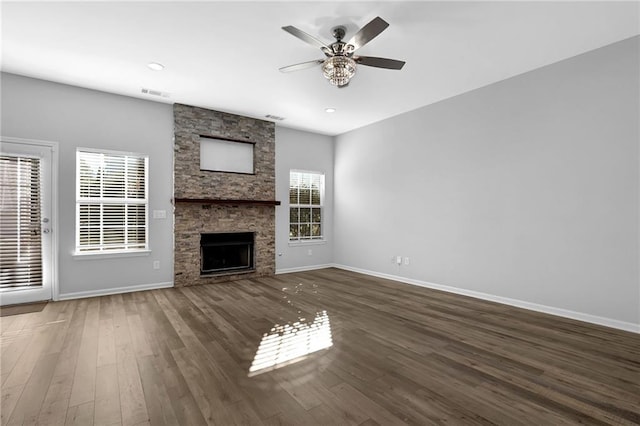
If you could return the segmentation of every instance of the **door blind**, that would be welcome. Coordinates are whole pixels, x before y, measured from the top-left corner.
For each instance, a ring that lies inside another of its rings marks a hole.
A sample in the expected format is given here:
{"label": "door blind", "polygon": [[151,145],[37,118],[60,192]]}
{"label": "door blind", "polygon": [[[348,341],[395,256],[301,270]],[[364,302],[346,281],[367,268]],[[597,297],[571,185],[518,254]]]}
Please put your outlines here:
{"label": "door blind", "polygon": [[41,212],[40,160],[36,158],[21,157],[2,155],[0,161],[0,288],[22,286],[42,286],[42,271]]}

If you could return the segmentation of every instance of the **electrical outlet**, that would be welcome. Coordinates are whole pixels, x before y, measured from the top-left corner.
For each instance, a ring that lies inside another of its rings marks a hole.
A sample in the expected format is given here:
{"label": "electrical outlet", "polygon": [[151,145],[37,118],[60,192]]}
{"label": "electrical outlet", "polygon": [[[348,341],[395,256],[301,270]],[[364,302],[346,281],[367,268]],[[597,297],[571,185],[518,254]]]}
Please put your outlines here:
{"label": "electrical outlet", "polygon": [[408,265],[410,264],[410,260],[409,257],[404,257],[404,265]]}
{"label": "electrical outlet", "polygon": [[153,269],[160,269],[160,261],[157,260],[153,262]]}
{"label": "electrical outlet", "polygon": [[308,249],[308,253],[307,251],[308,256],[312,256],[313,252],[312,253],[312,249]]}

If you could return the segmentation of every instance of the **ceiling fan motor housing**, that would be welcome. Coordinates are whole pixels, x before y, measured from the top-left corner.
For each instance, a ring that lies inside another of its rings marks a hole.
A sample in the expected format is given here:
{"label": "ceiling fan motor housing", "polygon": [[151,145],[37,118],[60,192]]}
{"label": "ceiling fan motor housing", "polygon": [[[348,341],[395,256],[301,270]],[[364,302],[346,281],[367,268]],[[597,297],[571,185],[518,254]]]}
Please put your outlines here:
{"label": "ceiling fan motor housing", "polygon": [[347,44],[341,41],[339,41],[330,45],[332,55],[339,55],[352,56],[354,51],[354,49],[353,45]]}

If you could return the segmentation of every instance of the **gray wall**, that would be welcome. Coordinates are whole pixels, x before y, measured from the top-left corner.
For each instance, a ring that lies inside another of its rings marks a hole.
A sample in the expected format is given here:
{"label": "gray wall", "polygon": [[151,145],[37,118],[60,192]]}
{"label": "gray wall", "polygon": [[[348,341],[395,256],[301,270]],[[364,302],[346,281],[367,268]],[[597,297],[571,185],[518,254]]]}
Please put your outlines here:
{"label": "gray wall", "polygon": [[[636,324],[640,323],[640,291],[638,265],[639,174],[639,41],[637,37],[339,136],[335,138],[276,126],[276,198],[284,203],[276,209],[276,269],[286,271],[334,263],[417,282],[432,283]],[[2,73],[2,136],[59,141],[59,284],[61,296],[172,282],[172,106]],[[167,210],[167,220],[150,220],[151,256],[86,260],[74,259],[75,147],[85,147],[144,152],[150,155],[150,210]],[[326,244],[306,246],[288,244],[288,173],[290,169],[316,170],[326,173]],[[390,261],[396,255],[410,258],[410,264],[399,266]],[[161,270],[152,270],[152,261],[160,260]]]}
{"label": "gray wall", "polygon": [[[330,264],[333,260],[333,141],[332,137],[276,126],[276,199],[282,201],[281,205],[276,207],[276,270],[280,272],[295,269],[307,269],[311,267]],[[289,180],[289,173],[290,169],[298,169],[325,173],[324,235],[326,241],[321,244],[290,244],[288,240],[289,208],[288,196]]]}
{"label": "gray wall", "polygon": [[[117,288],[171,283],[173,279],[172,192],[173,122],[171,105],[152,102],[2,73],[1,85],[2,107],[1,131],[3,136],[54,141],[59,143],[58,233],[59,251],[59,292],[61,296],[82,292],[99,292]],[[149,155],[150,176],[149,211],[166,209],[167,219],[150,219],[149,235],[151,252],[150,256],[97,259],[73,257],[75,232],[75,152],[77,147],[84,147],[145,153]],[[160,261],[160,270],[152,269],[154,259]]]}
{"label": "gray wall", "polygon": [[[639,37],[635,37],[340,136],[335,144],[335,262],[354,268],[463,289],[630,323],[640,324],[640,290],[638,270],[639,122]],[[390,262],[393,255],[409,256],[411,264],[398,266]]]}

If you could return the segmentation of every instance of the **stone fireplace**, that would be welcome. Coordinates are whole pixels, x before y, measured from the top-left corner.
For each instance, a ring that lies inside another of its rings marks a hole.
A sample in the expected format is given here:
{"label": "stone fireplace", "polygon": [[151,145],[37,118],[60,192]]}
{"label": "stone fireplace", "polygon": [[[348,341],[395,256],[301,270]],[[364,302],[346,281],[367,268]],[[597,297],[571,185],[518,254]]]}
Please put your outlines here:
{"label": "stone fireplace", "polygon": [[[179,104],[174,104],[174,203],[175,213],[174,282],[176,287],[220,282],[251,277],[273,275],[275,271],[275,206],[280,203],[275,201],[275,125],[271,122]],[[240,173],[200,170],[200,143],[203,138],[217,138],[227,141],[254,144],[253,155],[254,173]]]}

